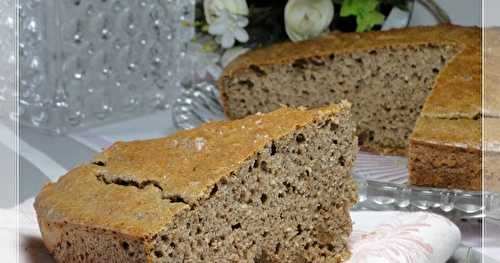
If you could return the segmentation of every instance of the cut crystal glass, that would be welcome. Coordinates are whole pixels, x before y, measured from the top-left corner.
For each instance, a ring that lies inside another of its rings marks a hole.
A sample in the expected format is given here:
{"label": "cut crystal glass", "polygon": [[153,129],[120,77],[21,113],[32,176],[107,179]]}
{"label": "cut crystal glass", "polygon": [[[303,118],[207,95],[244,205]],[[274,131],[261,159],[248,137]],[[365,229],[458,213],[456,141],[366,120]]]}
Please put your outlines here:
{"label": "cut crystal glass", "polygon": [[180,83],[191,74],[185,47],[194,35],[195,0],[22,0],[19,9],[19,23],[20,31],[19,42],[21,122],[45,130],[62,133],[81,127],[103,123],[169,107],[180,92]]}

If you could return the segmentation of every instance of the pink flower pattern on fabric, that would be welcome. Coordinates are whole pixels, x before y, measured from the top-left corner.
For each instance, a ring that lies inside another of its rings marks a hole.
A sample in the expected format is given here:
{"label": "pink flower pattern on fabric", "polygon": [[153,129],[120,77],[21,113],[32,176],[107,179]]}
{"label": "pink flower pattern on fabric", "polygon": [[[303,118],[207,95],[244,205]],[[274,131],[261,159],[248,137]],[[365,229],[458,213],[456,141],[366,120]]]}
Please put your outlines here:
{"label": "pink flower pattern on fabric", "polygon": [[424,257],[429,259],[433,252],[432,246],[424,241],[417,233],[424,228],[432,227],[431,225],[423,222],[427,222],[428,217],[433,215],[428,213],[421,213],[408,220],[408,217],[400,216],[396,218],[391,223],[379,225],[376,230],[370,232],[360,231],[353,231],[350,241],[350,249],[352,253],[351,259],[346,262],[353,263],[363,263],[370,262],[376,258],[383,259],[387,262],[392,263],[411,263],[420,262],[419,258]]}

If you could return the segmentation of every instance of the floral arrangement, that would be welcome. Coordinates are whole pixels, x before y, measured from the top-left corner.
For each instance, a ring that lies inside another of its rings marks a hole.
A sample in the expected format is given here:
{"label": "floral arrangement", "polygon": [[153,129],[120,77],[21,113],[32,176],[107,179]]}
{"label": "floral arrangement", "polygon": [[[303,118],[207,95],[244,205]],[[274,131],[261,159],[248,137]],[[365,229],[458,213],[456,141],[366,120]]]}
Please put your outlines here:
{"label": "floral arrangement", "polygon": [[[288,39],[294,42],[302,41],[316,37],[331,31],[354,31],[361,32],[373,30],[380,30],[390,13],[394,9],[409,16],[409,9],[414,0],[280,0],[274,1],[256,0],[208,0],[204,0],[199,6],[200,11],[195,24],[198,32],[200,32],[194,42],[198,44],[200,49],[204,54],[201,65],[202,69],[199,75],[209,73],[213,78],[217,78],[225,67],[231,60],[252,48]],[[436,6],[434,0],[415,0],[426,2],[427,6],[432,5]]]}

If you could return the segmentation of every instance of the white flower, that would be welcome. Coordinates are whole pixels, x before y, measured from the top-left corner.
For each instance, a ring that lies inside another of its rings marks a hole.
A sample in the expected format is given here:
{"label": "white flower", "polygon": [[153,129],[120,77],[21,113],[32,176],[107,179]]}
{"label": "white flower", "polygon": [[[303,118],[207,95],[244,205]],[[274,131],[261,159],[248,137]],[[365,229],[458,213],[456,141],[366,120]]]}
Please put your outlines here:
{"label": "white flower", "polygon": [[334,16],[334,8],[332,0],[289,0],[285,8],[285,23],[286,31],[291,40],[295,42],[312,38],[318,36],[327,30]]}
{"label": "white flower", "polygon": [[204,12],[207,23],[211,24],[215,22],[216,18],[220,16],[223,11],[225,10],[232,14],[246,16],[249,14],[248,4],[247,6],[246,0],[204,0]]}
{"label": "white flower", "polygon": [[221,44],[223,48],[231,48],[235,43],[235,39],[243,43],[249,41],[249,36],[245,29],[249,22],[247,17],[238,15],[230,13],[227,11],[223,10],[220,14],[215,20],[209,27],[208,32],[213,35],[218,36],[217,40]]}
{"label": "white flower", "polygon": [[221,65],[225,68],[228,64],[241,55],[249,51],[250,49],[248,48],[238,47],[234,47],[225,51],[221,58]]}

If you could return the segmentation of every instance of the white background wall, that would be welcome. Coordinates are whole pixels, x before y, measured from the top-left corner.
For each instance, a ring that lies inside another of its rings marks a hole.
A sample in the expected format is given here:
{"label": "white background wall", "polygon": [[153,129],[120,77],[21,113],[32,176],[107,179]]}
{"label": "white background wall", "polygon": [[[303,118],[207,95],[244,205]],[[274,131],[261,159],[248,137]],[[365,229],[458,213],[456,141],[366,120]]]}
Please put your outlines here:
{"label": "white background wall", "polygon": [[485,26],[500,26],[500,0],[484,0],[484,20]]}
{"label": "white background wall", "polygon": [[[451,19],[452,23],[460,25],[469,26],[475,25],[477,26],[481,25],[481,0],[436,0],[437,3],[447,12]],[[412,18],[410,24],[413,25],[433,25],[437,23],[437,21],[433,15],[424,7],[417,1]],[[484,0],[487,2],[495,2],[495,4],[500,4],[500,0]]]}
{"label": "white background wall", "polygon": [[[439,5],[448,12],[454,24],[469,26],[473,25],[480,26],[481,24],[481,0],[436,0]],[[485,26],[500,26],[500,0],[483,0],[484,10],[484,20]],[[437,22],[430,12],[427,11],[421,4],[417,3],[415,7],[415,11],[410,24],[413,25],[432,25]]]}

